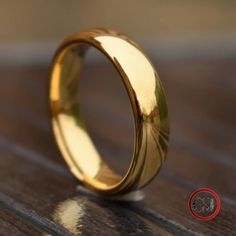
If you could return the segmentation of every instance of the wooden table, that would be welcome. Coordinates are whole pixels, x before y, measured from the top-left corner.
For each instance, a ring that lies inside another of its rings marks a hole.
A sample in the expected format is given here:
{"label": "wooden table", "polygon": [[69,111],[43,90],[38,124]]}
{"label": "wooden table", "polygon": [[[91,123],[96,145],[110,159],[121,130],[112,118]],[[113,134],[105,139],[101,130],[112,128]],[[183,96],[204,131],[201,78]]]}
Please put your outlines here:
{"label": "wooden table", "polygon": [[[1,68],[0,73],[1,82],[0,89],[0,235],[148,235],[236,235],[236,115],[236,59],[209,59],[188,61],[157,63],[157,67],[165,88],[169,104],[171,121],[171,140],[167,160],[163,168],[154,181],[140,192],[133,194],[135,198],[145,194],[142,201],[133,201],[132,195],[122,201],[115,201],[103,199],[86,190],[70,173],[56,145],[51,131],[47,98],[48,82],[48,69],[40,67],[26,68]],[[82,76],[80,92],[88,127],[100,151],[111,165],[118,169],[128,164],[132,150],[132,120],[128,98],[117,75],[109,65],[90,65]],[[221,196],[222,208],[218,216],[211,221],[201,221],[192,217],[189,212],[187,202],[191,192],[202,186],[212,188]]]}

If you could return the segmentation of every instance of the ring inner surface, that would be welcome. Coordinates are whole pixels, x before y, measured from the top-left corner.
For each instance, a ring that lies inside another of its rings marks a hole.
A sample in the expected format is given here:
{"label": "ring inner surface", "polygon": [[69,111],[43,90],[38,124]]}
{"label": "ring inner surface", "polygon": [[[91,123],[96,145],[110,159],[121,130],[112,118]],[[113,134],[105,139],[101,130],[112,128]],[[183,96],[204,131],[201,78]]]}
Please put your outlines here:
{"label": "ring inner surface", "polygon": [[119,183],[122,179],[122,177],[113,171],[103,160],[97,150],[87,130],[80,110],[80,106],[78,98],[78,81],[84,57],[90,45],[83,43],[76,43],[69,46],[60,51],[55,60],[52,74],[51,95],[53,118],[54,132],[56,132],[57,139],[64,155],[71,168],[76,168],[76,170],[71,169],[79,178],[91,184],[95,184],[102,189],[107,189]]}

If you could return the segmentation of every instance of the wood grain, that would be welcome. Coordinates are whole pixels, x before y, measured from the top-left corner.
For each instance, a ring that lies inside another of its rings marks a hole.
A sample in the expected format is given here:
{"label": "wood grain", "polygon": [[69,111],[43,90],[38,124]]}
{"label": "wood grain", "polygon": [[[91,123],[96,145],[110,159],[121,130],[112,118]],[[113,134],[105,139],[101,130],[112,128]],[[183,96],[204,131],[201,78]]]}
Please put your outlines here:
{"label": "wood grain", "polygon": [[[2,208],[0,217],[5,226],[0,229],[0,235],[17,235],[17,230],[20,235],[41,235],[47,233],[53,235],[185,235],[236,235],[236,190],[233,180],[236,176],[235,141],[235,123],[236,113],[232,106],[236,99],[234,82],[232,78],[235,74],[235,60],[227,61],[219,61],[189,62],[159,65],[159,72],[166,89],[170,110],[172,131],[170,149],[167,160],[159,176],[147,187],[143,190],[146,196],[141,202],[117,202],[105,200],[83,189],[80,184],[69,172],[57,148],[51,131],[47,98],[48,78],[48,70],[44,68],[20,68],[13,70],[2,70],[0,74],[4,82],[0,88],[0,168],[0,201]],[[101,65],[91,65],[82,77],[81,89],[82,103],[88,127],[96,143],[109,161],[118,168],[122,168],[129,163],[132,144],[130,133],[132,129],[132,120],[129,103],[120,82],[112,68]],[[200,186],[211,187],[219,193],[222,201],[222,209],[217,217],[209,222],[202,222],[192,218],[187,210],[187,201],[190,193]],[[68,227],[64,213],[74,217],[74,225]],[[15,228],[9,229],[11,224],[16,224]]]}
{"label": "wood grain", "polygon": [[7,210],[3,208],[1,208],[0,217],[0,227],[1,231],[0,231],[2,236],[14,235],[18,236],[31,235],[39,235],[44,233],[44,231],[40,229],[35,227],[34,225],[29,223],[29,222],[24,221],[13,212]]}

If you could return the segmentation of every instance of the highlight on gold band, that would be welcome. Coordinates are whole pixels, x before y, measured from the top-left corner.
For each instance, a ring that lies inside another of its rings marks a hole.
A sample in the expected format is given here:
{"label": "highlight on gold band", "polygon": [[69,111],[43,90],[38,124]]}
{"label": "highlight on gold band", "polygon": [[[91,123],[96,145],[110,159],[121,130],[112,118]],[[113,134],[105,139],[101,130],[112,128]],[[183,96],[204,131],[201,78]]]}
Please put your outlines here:
{"label": "highlight on gold band", "polygon": [[[168,111],[164,91],[157,73],[152,64],[141,48],[126,36],[115,31],[103,29],[94,29],[75,34],[67,38],[59,47],[54,57],[52,65],[50,87],[50,101],[52,113],[52,122],[54,134],[61,153],[69,166],[73,174],[87,186],[102,194],[121,194],[129,192],[142,187],[148,183],[159,171],[165,159],[167,151],[169,135],[169,126]],[[109,59],[119,74],[130,99],[133,113],[135,133],[134,147],[132,161],[129,168],[124,176],[120,176],[112,170],[99,154],[89,134],[86,129],[80,110],[79,102],[77,96],[77,78],[80,73],[86,53],[90,47],[95,47]]]}

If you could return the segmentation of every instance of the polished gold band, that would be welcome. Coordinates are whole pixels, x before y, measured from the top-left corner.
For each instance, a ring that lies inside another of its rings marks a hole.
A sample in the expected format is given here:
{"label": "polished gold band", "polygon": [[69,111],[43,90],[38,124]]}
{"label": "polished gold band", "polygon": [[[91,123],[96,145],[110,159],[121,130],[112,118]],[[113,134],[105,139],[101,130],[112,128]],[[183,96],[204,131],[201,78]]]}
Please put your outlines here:
{"label": "polished gold band", "polygon": [[[150,181],[159,171],[165,159],[167,150],[169,133],[169,125],[167,105],[162,85],[158,76],[152,64],[140,47],[126,36],[115,31],[100,29],[93,29],[91,30],[78,33],[67,38],[58,49],[54,58],[52,67],[50,89],[50,99],[52,114],[52,120],[55,137],[62,154],[74,175],[86,185],[102,194],[123,194],[142,187]],[[135,131],[134,147],[132,161],[128,170],[125,176],[120,176],[111,169],[100,156],[89,135],[80,114],[79,103],[77,96],[77,78],[82,66],[82,62],[87,50],[91,46],[96,48],[106,56],[112,63],[120,75],[129,96],[133,112]]]}

